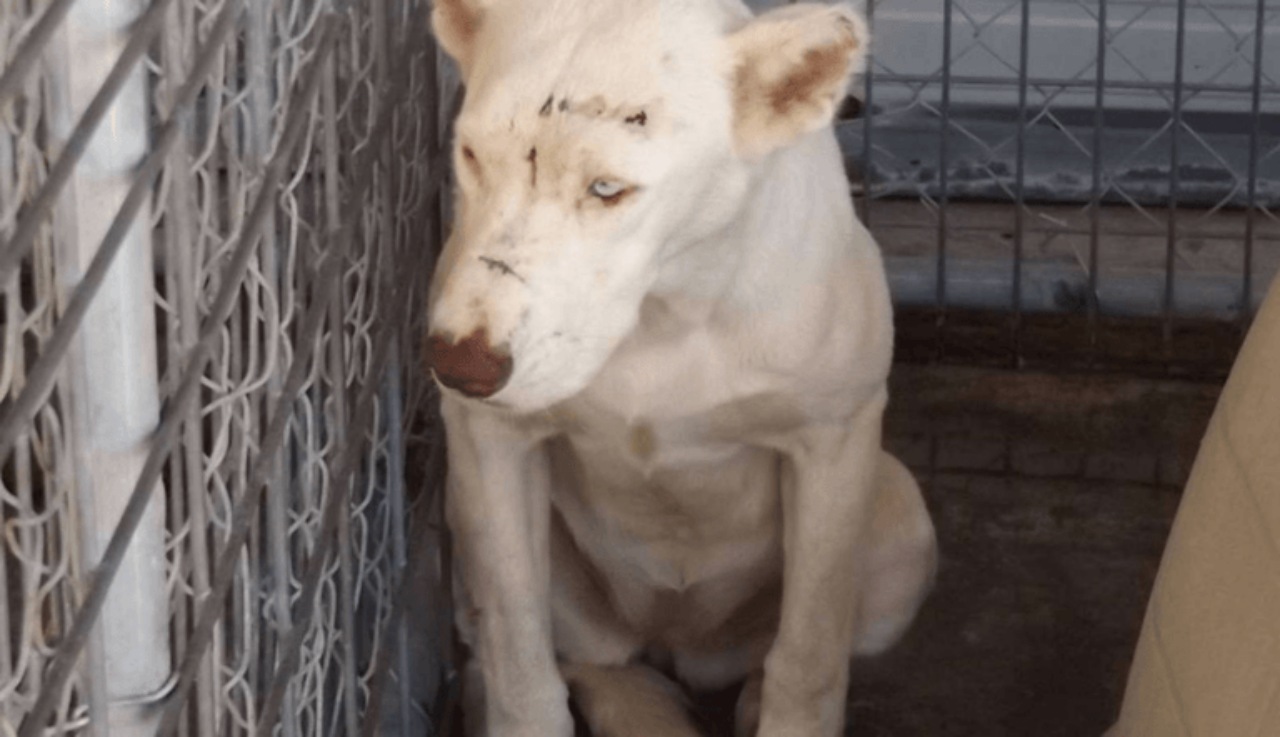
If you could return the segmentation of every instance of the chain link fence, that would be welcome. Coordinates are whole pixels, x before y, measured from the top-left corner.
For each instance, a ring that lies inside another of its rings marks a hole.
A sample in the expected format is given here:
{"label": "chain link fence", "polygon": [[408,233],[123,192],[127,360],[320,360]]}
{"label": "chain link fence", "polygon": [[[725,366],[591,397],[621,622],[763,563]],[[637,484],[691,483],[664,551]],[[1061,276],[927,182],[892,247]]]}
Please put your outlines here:
{"label": "chain link fence", "polygon": [[[456,107],[455,80],[440,74],[422,0],[0,0],[0,591],[0,734],[170,735],[435,733],[450,659],[445,550],[439,516],[440,435],[427,410],[432,390],[417,367],[422,295],[442,234],[445,122]],[[1222,370],[1280,260],[1280,8],[1266,0],[868,0],[876,54],[858,98],[836,126],[862,213],[883,247],[897,304],[903,357],[1167,371]]]}
{"label": "chain link fence", "polygon": [[900,315],[900,344],[905,355],[1053,367],[1070,366],[1165,372],[1225,371],[1239,338],[1280,265],[1280,6],[1267,0],[866,0],[875,46],[860,101],[837,127],[863,216],[882,246]]}
{"label": "chain link fence", "polygon": [[[436,489],[440,437],[421,411],[432,390],[417,367],[419,308],[440,234],[441,125],[437,63],[423,0],[151,0],[0,0],[0,472],[0,733],[30,737],[47,734],[178,735],[432,733],[435,707],[423,699],[440,688],[448,624],[420,618],[413,625],[427,636],[411,642],[400,595],[411,556],[420,570],[419,598],[443,597]],[[421,655],[410,678],[410,647]]]}

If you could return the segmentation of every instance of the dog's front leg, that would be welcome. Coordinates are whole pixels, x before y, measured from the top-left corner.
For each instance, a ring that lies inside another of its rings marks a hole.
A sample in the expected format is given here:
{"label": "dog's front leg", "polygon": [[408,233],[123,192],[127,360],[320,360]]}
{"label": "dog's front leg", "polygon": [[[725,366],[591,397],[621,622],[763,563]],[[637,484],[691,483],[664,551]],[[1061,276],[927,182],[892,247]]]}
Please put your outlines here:
{"label": "dog's front leg", "polygon": [[774,644],[766,657],[759,737],[833,737],[841,733],[847,685],[858,611],[859,555],[871,506],[872,488],[880,444],[885,392],[881,389],[847,421],[809,425],[780,443],[787,460],[783,480],[784,583],[779,627]]}
{"label": "dog's front leg", "polygon": [[441,404],[448,434],[449,465],[448,510],[468,610],[459,613],[471,635],[473,651],[483,679],[483,737],[570,737],[574,731],[567,704],[567,690],[558,672],[552,644],[549,593],[549,470],[546,455],[537,437],[505,419],[446,397]]}

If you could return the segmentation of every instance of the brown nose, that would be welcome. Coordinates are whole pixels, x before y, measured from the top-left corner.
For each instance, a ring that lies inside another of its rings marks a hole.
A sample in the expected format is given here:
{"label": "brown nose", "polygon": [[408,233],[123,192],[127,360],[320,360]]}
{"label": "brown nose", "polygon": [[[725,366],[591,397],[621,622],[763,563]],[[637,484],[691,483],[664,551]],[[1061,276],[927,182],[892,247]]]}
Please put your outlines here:
{"label": "brown nose", "polygon": [[512,359],[508,354],[494,349],[489,343],[486,329],[480,328],[458,342],[452,342],[439,335],[433,334],[428,337],[426,351],[427,364],[441,384],[471,397],[479,398],[488,397],[498,392],[506,383],[512,373]]}

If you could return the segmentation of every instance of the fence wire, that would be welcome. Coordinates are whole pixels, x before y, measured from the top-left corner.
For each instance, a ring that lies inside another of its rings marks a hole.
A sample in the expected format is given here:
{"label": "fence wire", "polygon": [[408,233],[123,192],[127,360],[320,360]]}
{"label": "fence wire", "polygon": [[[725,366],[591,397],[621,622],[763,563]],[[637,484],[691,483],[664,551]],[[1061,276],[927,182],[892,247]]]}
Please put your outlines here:
{"label": "fence wire", "polygon": [[[429,730],[440,714],[420,705],[443,683],[447,634],[437,497],[440,435],[419,410],[432,391],[416,366],[421,294],[442,232],[442,120],[456,109],[427,32],[425,0],[0,0],[0,591],[0,732],[28,737],[46,734],[247,734],[320,735]],[[927,308],[920,324],[900,320],[901,344],[930,343],[930,355],[979,353],[1065,365],[1126,352],[1170,364],[1189,353],[1222,364],[1230,358],[1181,329],[1194,317],[1246,324],[1280,258],[1280,11],[1263,0],[867,0],[876,43],[858,116],[837,125],[864,217],[883,246],[898,305]],[[426,640],[411,638],[399,593],[411,562],[423,569],[414,598]],[[1083,329],[1040,321],[1044,314],[1083,318]],[[972,307],[998,315],[996,327],[959,314]],[[1147,318],[1140,329],[1117,320]]]}
{"label": "fence wire", "polygon": [[934,343],[933,357],[951,353],[971,361],[993,356],[1019,364],[1034,356],[1047,365],[1097,365],[1115,357],[1162,364],[1228,366],[1234,347],[1217,344],[1215,336],[1246,326],[1280,264],[1280,7],[1268,0],[866,0],[875,43],[857,116],[837,125],[863,215],[884,249],[896,302],[920,319],[901,334]]}
{"label": "fence wire", "polygon": [[[370,705],[393,704],[402,730],[434,715],[410,713],[423,689],[410,690],[407,662],[390,663],[408,635],[392,618],[414,538],[406,528],[434,508],[428,495],[404,484],[405,464],[438,438],[431,427],[409,427],[430,390],[416,366],[419,320],[405,305],[419,304],[439,237],[440,145],[436,53],[426,32],[427,3],[415,0],[338,3],[315,0],[158,0],[143,2],[0,0],[0,263],[3,352],[0,364],[0,529],[3,533],[0,591],[0,732],[23,734],[148,734],[355,734],[379,722]],[[124,403],[154,407],[137,447],[124,447],[130,421],[109,415],[122,393]],[[148,296],[142,319],[127,305],[104,317],[123,280]],[[158,610],[160,643],[141,639]],[[160,596],[139,595],[154,567]],[[130,382],[114,387],[92,377],[120,373]],[[132,396],[151,376],[154,397]],[[146,691],[123,693],[127,683],[149,683]]]}

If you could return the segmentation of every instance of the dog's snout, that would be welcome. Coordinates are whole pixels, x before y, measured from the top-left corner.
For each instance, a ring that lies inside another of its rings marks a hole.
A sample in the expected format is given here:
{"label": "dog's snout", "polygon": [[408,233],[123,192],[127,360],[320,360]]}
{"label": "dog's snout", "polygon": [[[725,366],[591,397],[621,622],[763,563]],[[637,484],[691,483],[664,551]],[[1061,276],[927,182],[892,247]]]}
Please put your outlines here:
{"label": "dog's snout", "polygon": [[513,363],[510,355],[490,345],[487,332],[482,328],[455,342],[444,336],[433,334],[428,337],[426,349],[426,363],[441,384],[471,397],[480,398],[492,396],[504,386],[511,375]]}

